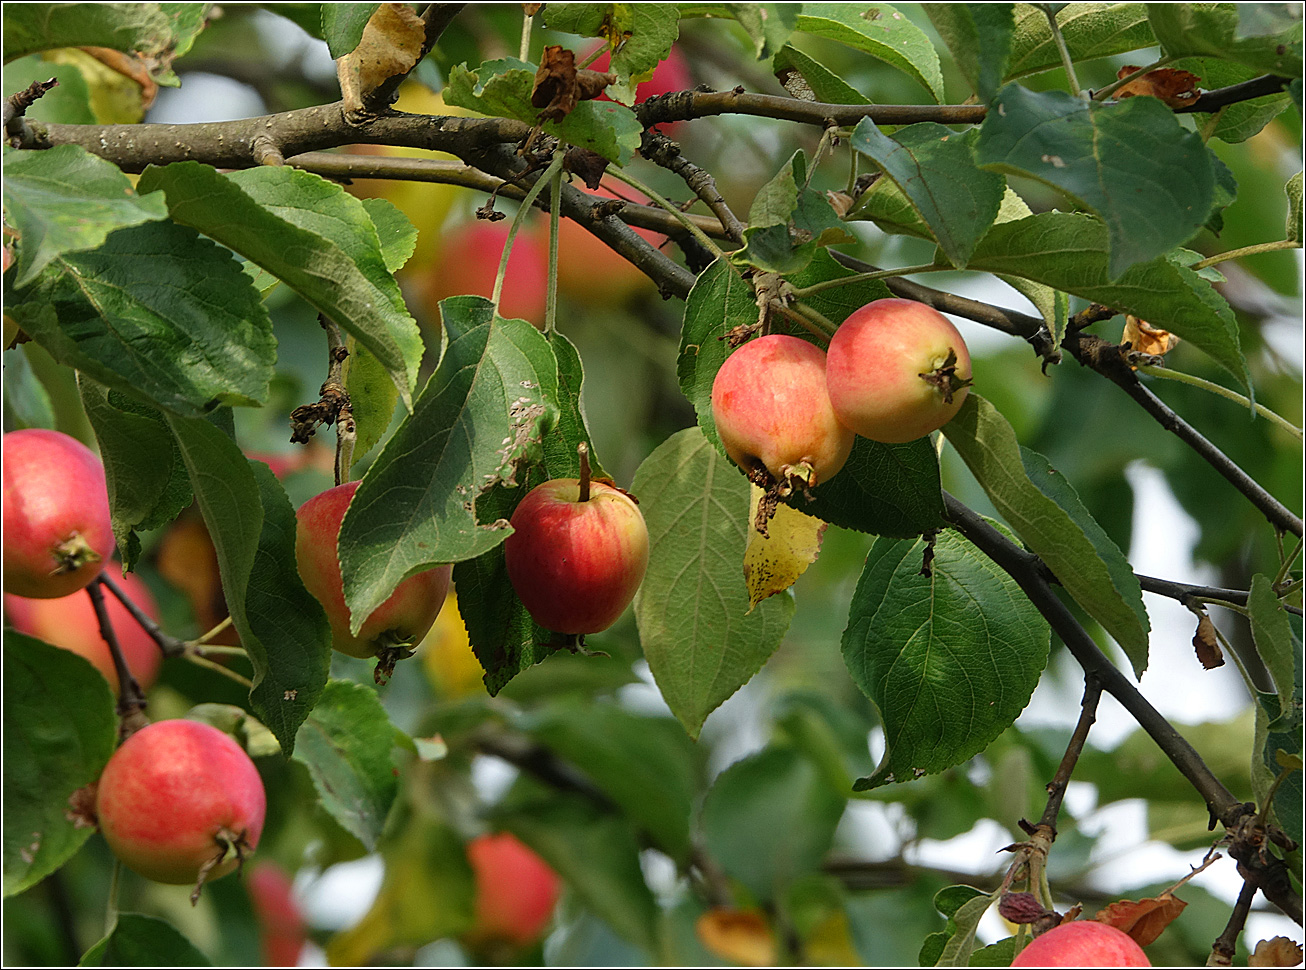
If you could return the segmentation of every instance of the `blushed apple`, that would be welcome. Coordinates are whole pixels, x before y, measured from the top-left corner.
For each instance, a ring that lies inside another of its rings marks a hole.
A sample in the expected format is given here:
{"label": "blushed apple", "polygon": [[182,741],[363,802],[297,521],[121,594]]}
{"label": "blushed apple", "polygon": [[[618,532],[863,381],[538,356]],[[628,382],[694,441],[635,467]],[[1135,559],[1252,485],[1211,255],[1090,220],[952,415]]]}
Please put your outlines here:
{"label": "blushed apple", "polygon": [[1059,925],[1037,937],[1025,947],[1012,963],[1012,967],[1151,967],[1150,962],[1141,947],[1127,934],[1112,926],[1092,920],[1076,920]]}
{"label": "blushed apple", "polygon": [[476,890],[474,927],[466,936],[473,944],[506,941],[517,946],[527,946],[539,939],[548,924],[560,893],[561,885],[558,876],[538,855],[509,833],[479,835],[467,845],[467,855],[475,877]]}

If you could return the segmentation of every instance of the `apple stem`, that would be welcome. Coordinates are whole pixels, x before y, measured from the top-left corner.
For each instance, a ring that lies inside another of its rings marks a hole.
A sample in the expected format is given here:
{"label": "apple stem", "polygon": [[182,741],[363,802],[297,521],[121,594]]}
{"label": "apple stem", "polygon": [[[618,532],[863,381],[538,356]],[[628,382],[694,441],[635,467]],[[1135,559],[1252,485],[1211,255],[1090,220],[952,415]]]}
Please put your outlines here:
{"label": "apple stem", "polygon": [[144,694],[126,662],[108,614],[101,584],[101,577],[97,577],[86,588],[96,614],[101,634],[109,648],[119,683],[119,698],[116,710],[120,719],[119,730],[120,740],[124,740],[148,723],[143,714],[146,704]]}
{"label": "apple stem", "polygon": [[591,469],[588,456],[588,444],[582,440],[577,447],[580,468],[579,485],[579,502],[587,502],[590,498]]}
{"label": "apple stem", "polygon": [[180,656],[186,652],[186,642],[164,632],[156,622],[140,609],[106,572],[100,574],[99,579],[128,611],[142,628],[156,643],[165,657]]}

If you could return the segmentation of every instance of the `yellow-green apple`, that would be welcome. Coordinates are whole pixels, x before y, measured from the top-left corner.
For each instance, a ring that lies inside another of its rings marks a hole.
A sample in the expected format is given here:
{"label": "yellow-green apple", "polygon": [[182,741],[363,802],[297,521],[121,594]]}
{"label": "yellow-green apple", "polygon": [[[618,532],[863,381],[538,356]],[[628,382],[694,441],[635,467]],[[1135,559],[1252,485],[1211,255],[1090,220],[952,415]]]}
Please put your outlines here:
{"label": "yellow-green apple", "polygon": [[[447,229],[440,241],[439,251],[433,265],[422,276],[417,284],[419,294],[434,317],[439,300],[458,295],[476,295],[491,299],[500,261],[509,230],[508,220],[496,222],[477,220]],[[537,224],[527,224],[515,237],[508,263],[499,312],[501,317],[524,319],[538,327],[543,325],[547,292],[547,241],[541,239]]]}
{"label": "yellow-green apple", "polygon": [[[14,629],[83,656],[105,676],[116,694],[119,689],[118,677],[108,645],[102,636],[92,602],[84,591],[80,591],[57,599],[29,599],[6,593],[3,598],[6,614]],[[107,613],[127,665],[141,688],[148,689],[157,678],[162,660],[162,651],[114,594],[106,590],[104,596]],[[157,604],[145,583],[134,572],[114,579],[124,593],[146,614],[157,621],[159,616]]]}
{"label": "yellow-green apple", "polygon": [[3,435],[3,590],[27,598],[60,598],[82,589],[98,576],[115,545],[110,517],[104,468],[91,449],[64,433],[42,429],[23,429]]}
{"label": "yellow-green apple", "polygon": [[1141,947],[1127,934],[1112,926],[1092,920],[1078,920],[1064,923],[1040,935],[1025,947],[1012,963],[1012,967],[1150,967],[1150,962]]}
{"label": "yellow-green apple", "polygon": [[855,435],[836,417],[826,393],[826,352],[793,336],[773,334],[751,340],[729,355],[714,379],[711,397],[715,427],[728,456],[753,479],[762,467],[777,483],[810,487],[829,480],[842,469],[851,451]]}
{"label": "yellow-green apple", "polygon": [[344,600],[337,542],[341,523],[360,482],[355,481],[342,484],[319,494],[303,504],[297,512],[296,552],[299,573],[307,589],[323,606],[331,625],[334,650],[362,659],[375,656],[384,649],[416,644],[430,629],[440,611],[449,587],[452,569],[450,565],[437,566],[408,577],[395,590],[365,621],[358,635],[350,634],[350,612]]}
{"label": "yellow-green apple", "polygon": [[507,572],[514,590],[535,621],[548,630],[568,635],[598,633],[613,624],[633,598],[647,568],[649,548],[647,527],[635,501],[619,488],[584,476],[580,479],[554,479],[535,487],[518,505],[509,519],[514,530],[504,545]]}
{"label": "yellow-green apple", "polygon": [[470,943],[483,944],[504,941],[519,947],[533,944],[543,933],[550,919],[561,890],[560,879],[543,860],[510,833],[480,835],[467,845],[467,856],[475,877],[475,920],[473,928],[466,936]]}
{"label": "yellow-green apple", "polygon": [[113,753],[97,785],[96,810],[100,829],[113,854],[129,868],[150,879],[168,884],[195,884],[220,877],[236,868],[256,847],[263,828],[267,800],[259,773],[247,753],[228,735],[206,723],[177,719],[156,722],[134,733]]}
{"label": "yellow-green apple", "polygon": [[846,318],[830,341],[826,371],[828,396],[838,418],[858,434],[879,442],[900,443],[918,439],[945,425],[963,405],[971,380],[971,362],[966,344],[953,324],[935,309],[911,300],[887,298],[865,305]]}

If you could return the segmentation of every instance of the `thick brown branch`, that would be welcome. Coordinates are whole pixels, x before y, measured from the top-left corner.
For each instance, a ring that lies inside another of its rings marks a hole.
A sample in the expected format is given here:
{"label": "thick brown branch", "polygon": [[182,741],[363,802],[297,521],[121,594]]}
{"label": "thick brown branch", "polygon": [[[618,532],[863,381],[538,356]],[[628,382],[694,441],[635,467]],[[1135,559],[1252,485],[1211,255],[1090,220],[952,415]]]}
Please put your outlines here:
{"label": "thick brown branch", "polygon": [[840,125],[855,125],[863,118],[869,117],[878,125],[900,125],[926,121],[948,124],[979,124],[988,110],[984,105],[847,105],[808,101],[781,96],[747,93],[738,88],[728,92],[707,92],[689,91],[659,96],[636,106],[636,114],[645,127],[667,122],[725,114],[743,114],[825,126],[830,120]]}

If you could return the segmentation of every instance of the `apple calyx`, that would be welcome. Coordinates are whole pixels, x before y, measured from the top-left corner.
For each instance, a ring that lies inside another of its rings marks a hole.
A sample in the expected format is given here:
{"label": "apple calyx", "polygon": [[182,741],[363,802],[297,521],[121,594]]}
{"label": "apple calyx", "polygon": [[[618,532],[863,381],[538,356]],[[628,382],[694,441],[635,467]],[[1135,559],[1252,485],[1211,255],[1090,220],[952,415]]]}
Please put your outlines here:
{"label": "apple calyx", "polygon": [[385,630],[375,639],[377,664],[374,670],[374,682],[379,686],[384,686],[392,675],[398,662],[414,656],[417,640],[411,636],[407,636],[398,630]]}
{"label": "apple calyx", "polygon": [[195,885],[189,897],[192,906],[197,905],[204,884],[210,872],[218,866],[234,857],[238,871],[243,871],[245,856],[253,851],[254,847],[248,839],[245,831],[236,832],[224,825],[215,833],[214,840],[218,847],[218,851],[200,867]]}
{"label": "apple calyx", "polygon": [[48,574],[53,577],[73,572],[85,565],[102,561],[102,557],[79,532],[75,532],[54,548],[53,553],[58,565]]}
{"label": "apple calyx", "polygon": [[972,379],[958,376],[957,372],[958,358],[954,348],[949,348],[948,354],[942,364],[931,371],[918,374],[924,381],[940,393],[945,404],[952,404],[954,394],[974,384]]}

